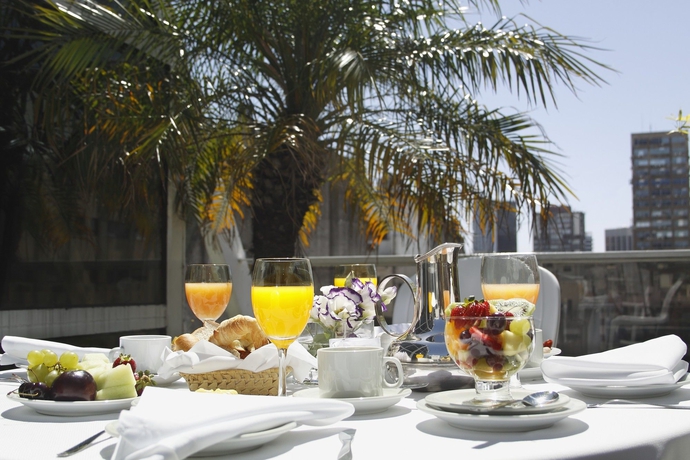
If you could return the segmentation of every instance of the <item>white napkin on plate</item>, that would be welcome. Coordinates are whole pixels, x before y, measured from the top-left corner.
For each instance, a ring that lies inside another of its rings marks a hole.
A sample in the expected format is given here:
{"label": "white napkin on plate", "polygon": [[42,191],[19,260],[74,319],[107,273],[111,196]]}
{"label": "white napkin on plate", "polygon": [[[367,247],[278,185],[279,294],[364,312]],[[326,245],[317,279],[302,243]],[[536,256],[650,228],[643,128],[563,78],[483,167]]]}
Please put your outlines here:
{"label": "white napkin on plate", "polygon": [[[158,371],[159,376],[167,378],[178,372],[196,374],[229,369],[240,369],[258,372],[278,367],[278,350],[272,343],[255,350],[244,359],[240,359],[223,349],[207,341],[203,340],[198,342],[188,352],[166,350],[167,354],[163,364]],[[295,379],[302,382],[317,364],[316,358],[309,353],[301,344],[294,342],[288,349],[286,357],[286,366],[292,367]]]}
{"label": "white napkin on plate", "polygon": [[354,414],[354,405],[334,399],[323,399],[200,393],[149,387],[144,392],[137,405],[128,411],[121,411],[118,422],[118,431],[120,435],[112,460],[133,460],[138,459],[163,460],[182,459],[217,443],[243,434],[266,430],[292,422],[306,425],[323,426],[337,422]]}
{"label": "white napkin on plate", "polygon": [[658,384],[673,384],[687,373],[688,363],[682,360],[687,350],[686,344],[676,335],[668,335],[604,352],[576,357],[567,357],[557,356],[544,360],[541,366],[545,381],[564,385],[595,386],[638,386]]}
{"label": "white napkin on plate", "polygon": [[73,351],[79,355],[80,359],[87,353],[101,353],[108,355],[111,349],[99,348],[94,347],[88,348],[78,347],[68,344],[38,339],[27,338],[15,336],[3,336],[1,343],[4,354],[0,355],[0,365],[27,365],[26,357],[29,351],[34,350],[50,349],[59,355],[63,352],[68,351]]}

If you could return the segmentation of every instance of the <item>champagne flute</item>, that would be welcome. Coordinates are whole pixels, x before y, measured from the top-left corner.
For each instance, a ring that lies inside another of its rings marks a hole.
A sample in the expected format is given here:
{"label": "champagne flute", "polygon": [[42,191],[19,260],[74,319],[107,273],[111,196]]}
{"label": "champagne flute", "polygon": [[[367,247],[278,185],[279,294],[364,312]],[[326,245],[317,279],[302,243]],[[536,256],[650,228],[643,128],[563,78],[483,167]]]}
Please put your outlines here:
{"label": "champagne flute", "polygon": [[347,276],[351,274],[353,278],[359,278],[363,283],[370,282],[377,286],[377,277],[376,266],[373,264],[347,264],[337,266],[335,270],[334,281],[334,286],[339,287],[344,287],[346,282]]}
{"label": "champagne flute", "polygon": [[[539,296],[540,280],[537,259],[535,254],[500,253],[482,256],[481,268],[481,286],[483,294],[485,300],[495,300],[524,299],[535,305]],[[511,387],[520,389],[521,383],[516,372],[511,378]]]}
{"label": "champagne flute", "polygon": [[232,294],[232,277],[228,265],[222,264],[192,264],[187,266],[185,278],[185,291],[188,304],[195,316],[203,322],[205,327],[213,329],[217,328],[216,320],[221,316],[226,309]]}
{"label": "champagne flute", "polygon": [[260,326],[268,338],[278,348],[279,366],[278,396],[287,396],[285,359],[289,345],[293,343],[302,332],[306,325],[309,318],[314,296],[314,286],[311,265],[307,258],[268,258],[256,260],[253,268],[251,296],[254,315]]}

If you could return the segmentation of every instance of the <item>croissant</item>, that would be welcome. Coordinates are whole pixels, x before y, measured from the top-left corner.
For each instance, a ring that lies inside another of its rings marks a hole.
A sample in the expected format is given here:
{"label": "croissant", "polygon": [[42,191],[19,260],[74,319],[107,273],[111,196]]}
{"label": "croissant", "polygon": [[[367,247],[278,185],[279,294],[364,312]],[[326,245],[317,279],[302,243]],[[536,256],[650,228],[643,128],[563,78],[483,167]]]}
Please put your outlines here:
{"label": "croissant", "polygon": [[[213,328],[203,326],[190,333],[186,333],[174,338],[172,342],[172,347],[173,351],[189,351],[199,340],[208,340],[213,332]],[[216,322],[211,322],[214,327],[218,326]]]}
{"label": "croissant", "polygon": [[250,353],[256,349],[270,342],[259,326],[255,318],[248,316],[238,315],[223,321],[210,337],[209,341],[238,357],[243,359]]}

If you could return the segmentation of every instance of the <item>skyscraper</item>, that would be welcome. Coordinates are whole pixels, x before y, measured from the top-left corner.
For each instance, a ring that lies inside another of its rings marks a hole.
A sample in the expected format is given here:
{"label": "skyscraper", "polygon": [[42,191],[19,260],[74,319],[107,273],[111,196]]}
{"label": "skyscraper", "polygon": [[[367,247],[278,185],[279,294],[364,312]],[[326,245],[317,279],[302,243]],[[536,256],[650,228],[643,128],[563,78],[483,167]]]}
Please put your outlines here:
{"label": "skyscraper", "polygon": [[497,224],[495,229],[489,225],[482,231],[479,220],[476,217],[473,224],[473,253],[480,253],[505,252],[517,252],[517,215],[515,211],[502,209],[496,211],[496,220]]}
{"label": "skyscraper", "polygon": [[550,214],[546,228],[538,224],[535,229],[535,236],[533,242],[534,252],[557,252],[592,251],[592,243],[591,236],[585,232],[585,217],[583,212],[573,212],[569,206],[552,206],[549,208]]}
{"label": "skyscraper", "polygon": [[626,228],[606,229],[605,232],[605,251],[628,251],[633,249],[632,238],[632,227],[624,227]]}
{"label": "skyscraper", "polygon": [[680,133],[657,132],[632,134],[633,236],[633,247],[638,250],[657,249],[678,249],[690,247],[690,239],[688,221],[690,210],[688,160],[688,136]]}

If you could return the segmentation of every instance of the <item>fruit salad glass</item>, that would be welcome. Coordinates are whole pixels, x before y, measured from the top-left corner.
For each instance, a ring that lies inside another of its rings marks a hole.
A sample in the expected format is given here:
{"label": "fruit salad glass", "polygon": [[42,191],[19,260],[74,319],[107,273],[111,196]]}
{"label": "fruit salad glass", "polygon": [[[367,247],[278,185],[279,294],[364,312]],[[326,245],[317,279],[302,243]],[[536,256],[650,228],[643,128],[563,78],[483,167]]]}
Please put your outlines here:
{"label": "fruit salad glass", "polygon": [[491,404],[498,400],[507,400],[512,399],[510,392],[510,378],[525,366],[533,349],[534,326],[532,316],[515,317],[498,312],[487,316],[447,316],[444,335],[446,345],[450,355],[461,370],[475,379],[475,387],[477,394],[473,402],[480,404]]}

